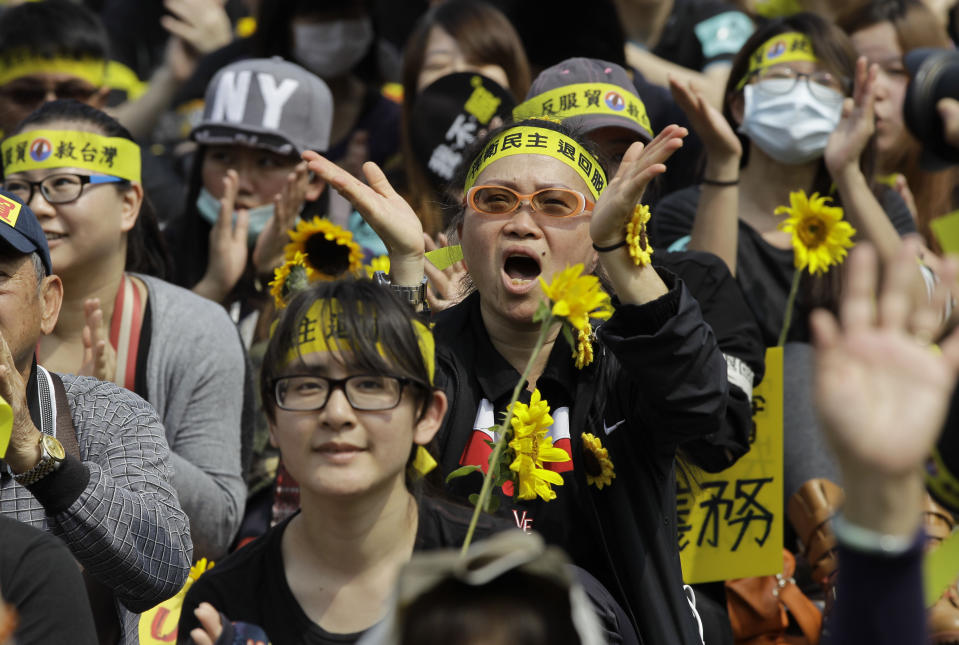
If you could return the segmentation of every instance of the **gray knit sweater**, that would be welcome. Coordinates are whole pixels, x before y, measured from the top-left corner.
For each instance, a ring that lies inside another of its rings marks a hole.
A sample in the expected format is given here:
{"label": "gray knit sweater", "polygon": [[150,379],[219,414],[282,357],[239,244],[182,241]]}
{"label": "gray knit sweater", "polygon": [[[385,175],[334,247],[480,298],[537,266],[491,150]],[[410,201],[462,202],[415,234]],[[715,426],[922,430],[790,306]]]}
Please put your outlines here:
{"label": "gray knit sweater", "polygon": [[170,462],[174,470],[173,483],[182,506],[190,519],[195,558],[204,557],[216,559],[225,553],[241,521],[246,492],[241,470],[241,414],[243,403],[245,368],[244,351],[235,325],[221,306],[186,290],[150,276],[136,274],[148,287],[152,327],[146,373],[148,401],[158,410],[172,452]]}

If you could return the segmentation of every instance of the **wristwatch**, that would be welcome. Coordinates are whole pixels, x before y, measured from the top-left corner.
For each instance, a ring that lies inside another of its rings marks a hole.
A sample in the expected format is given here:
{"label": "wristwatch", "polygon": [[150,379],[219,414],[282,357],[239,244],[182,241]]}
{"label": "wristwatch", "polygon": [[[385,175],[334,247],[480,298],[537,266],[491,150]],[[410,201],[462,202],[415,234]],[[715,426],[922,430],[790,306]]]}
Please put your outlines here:
{"label": "wristwatch", "polygon": [[389,276],[383,271],[374,271],[373,282],[379,285],[388,287],[405,301],[409,302],[412,307],[417,310],[421,307],[428,310],[428,305],[426,297],[426,291],[428,281],[426,275],[418,286],[411,287],[392,284]]}
{"label": "wristwatch", "polygon": [[14,475],[14,480],[24,486],[32,485],[58,468],[63,463],[66,455],[62,444],[53,436],[42,433],[39,443],[41,448],[41,457],[39,462],[31,469],[22,473]]}

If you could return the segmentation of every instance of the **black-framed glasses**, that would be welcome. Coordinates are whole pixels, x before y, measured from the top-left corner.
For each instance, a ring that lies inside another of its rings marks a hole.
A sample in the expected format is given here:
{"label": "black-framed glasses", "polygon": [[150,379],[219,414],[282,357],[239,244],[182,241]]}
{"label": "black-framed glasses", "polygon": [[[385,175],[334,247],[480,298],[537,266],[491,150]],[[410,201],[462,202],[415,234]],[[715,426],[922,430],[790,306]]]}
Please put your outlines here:
{"label": "black-framed glasses", "polygon": [[427,387],[418,381],[402,377],[377,375],[356,375],[340,379],[334,379],[313,375],[287,375],[274,380],[274,395],[276,403],[281,409],[293,411],[309,411],[322,410],[327,403],[332,392],[336,389],[342,389],[350,405],[356,410],[371,411],[380,411],[394,408],[400,403],[403,388],[408,385]]}
{"label": "black-framed glasses", "polygon": [[25,179],[13,178],[6,179],[3,184],[3,189],[15,195],[28,205],[31,201],[35,191],[38,186],[44,198],[51,204],[60,204],[72,202],[80,197],[86,184],[95,185],[128,181],[118,177],[103,175],[84,175],[73,173],[60,173],[50,175],[39,181],[29,181]]}
{"label": "black-framed glasses", "polygon": [[765,93],[778,95],[787,94],[795,88],[801,78],[806,82],[811,94],[822,101],[833,102],[837,100],[836,93],[839,93],[839,102],[848,90],[848,80],[838,77],[827,71],[821,70],[811,73],[801,73],[787,66],[776,66],[759,70],[756,74],[757,83],[761,83],[760,88]]}

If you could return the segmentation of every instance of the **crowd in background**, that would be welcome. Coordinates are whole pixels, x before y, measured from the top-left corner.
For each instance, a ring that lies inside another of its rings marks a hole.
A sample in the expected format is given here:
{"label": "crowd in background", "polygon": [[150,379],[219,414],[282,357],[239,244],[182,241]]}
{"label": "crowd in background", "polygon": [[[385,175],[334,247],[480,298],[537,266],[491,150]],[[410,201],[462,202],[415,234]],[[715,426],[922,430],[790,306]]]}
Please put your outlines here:
{"label": "crowd in background", "polygon": [[[959,523],[959,343],[953,213],[959,206],[959,102],[944,99],[917,117],[920,79],[959,39],[959,14],[950,0],[445,0],[41,0],[0,6],[0,456],[0,643],[654,643],[959,643],[959,568],[932,602],[924,600],[920,564]],[[754,388],[764,380],[767,348],[782,347],[784,575],[685,586],[678,548],[677,481],[731,468],[756,442]],[[502,419],[516,404],[524,410],[507,437],[509,461],[497,463]],[[560,285],[588,277],[590,287],[564,294]]]}

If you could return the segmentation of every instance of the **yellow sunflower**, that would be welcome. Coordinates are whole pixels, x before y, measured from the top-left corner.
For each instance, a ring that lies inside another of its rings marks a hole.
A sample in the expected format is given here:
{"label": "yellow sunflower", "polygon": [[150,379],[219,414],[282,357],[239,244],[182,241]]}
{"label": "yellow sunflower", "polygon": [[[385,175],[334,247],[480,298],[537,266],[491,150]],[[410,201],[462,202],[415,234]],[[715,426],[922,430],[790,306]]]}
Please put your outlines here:
{"label": "yellow sunflower", "polygon": [[277,309],[284,309],[290,296],[308,286],[309,280],[309,270],[306,255],[301,252],[296,252],[291,259],[287,260],[283,265],[274,270],[274,279],[269,283],[270,292],[273,297]]}
{"label": "yellow sunflower", "polygon": [[582,435],[584,462],[584,467],[588,484],[596,486],[600,490],[605,486],[609,486],[615,477],[614,466],[609,458],[607,449],[603,446],[601,440],[593,434],[585,433]]}
{"label": "yellow sunflower", "polygon": [[284,247],[285,258],[291,261],[297,251],[305,255],[308,274],[311,281],[317,279],[332,279],[348,272],[355,274],[361,269],[363,256],[361,248],[353,239],[352,233],[328,220],[315,216],[311,221],[300,220],[295,230],[289,232],[291,242]]}
{"label": "yellow sunflower", "polygon": [[577,342],[577,346],[574,352],[575,364],[579,370],[592,363],[594,356],[592,346],[592,330],[590,325],[587,329],[578,331]]}
{"label": "yellow sunflower", "polygon": [[547,432],[553,421],[549,413],[548,403],[541,399],[539,391],[534,389],[529,405],[517,402],[513,407],[513,414],[510,420],[512,428],[512,437],[508,445],[514,451],[515,457],[509,468],[517,474],[517,498],[524,500],[531,500],[538,496],[546,502],[556,498],[556,493],[552,490],[551,485],[563,485],[563,480],[560,474],[542,467],[543,462],[562,462],[569,461],[570,457],[564,450],[554,447]]}
{"label": "yellow sunflower", "polygon": [[637,204],[630,220],[627,224],[627,232],[626,239],[629,253],[636,266],[645,266],[650,263],[653,249],[649,243],[646,226],[651,217],[649,206]]}
{"label": "yellow sunflower", "polygon": [[194,581],[200,577],[204,573],[214,567],[214,561],[209,561],[205,558],[202,558],[192,565],[188,576],[190,580]]}
{"label": "yellow sunflower", "polygon": [[548,284],[540,277],[540,283],[545,293],[552,303],[551,313],[555,316],[564,318],[578,331],[591,331],[589,318],[607,319],[612,315],[613,311],[608,294],[603,291],[597,277],[592,275],[581,275],[584,268],[582,264],[575,264],[554,275],[552,282]]}
{"label": "yellow sunflower", "polygon": [[388,254],[372,258],[369,264],[363,266],[367,278],[372,278],[376,271],[381,271],[388,274],[390,269],[390,262]]}
{"label": "yellow sunflower", "polygon": [[848,222],[843,221],[843,211],[841,207],[827,205],[829,197],[821,197],[815,192],[810,198],[802,191],[790,192],[790,206],[781,206],[774,210],[775,214],[787,214],[788,218],[779,224],[779,229],[791,234],[795,257],[795,267],[801,271],[808,267],[811,274],[826,273],[831,266],[840,264],[847,254],[847,249],[854,245],[850,238],[857,232]]}

